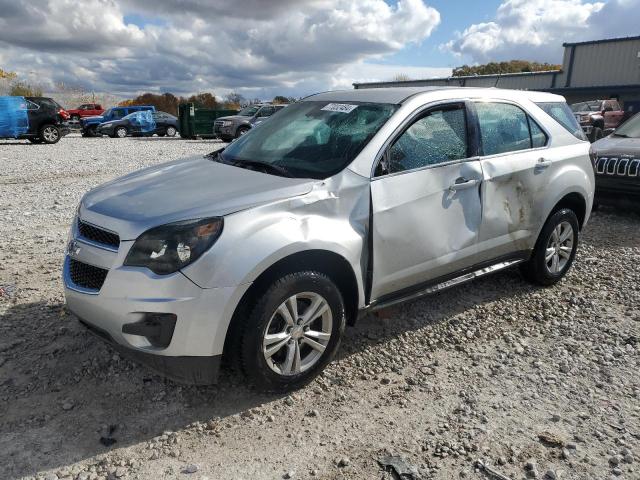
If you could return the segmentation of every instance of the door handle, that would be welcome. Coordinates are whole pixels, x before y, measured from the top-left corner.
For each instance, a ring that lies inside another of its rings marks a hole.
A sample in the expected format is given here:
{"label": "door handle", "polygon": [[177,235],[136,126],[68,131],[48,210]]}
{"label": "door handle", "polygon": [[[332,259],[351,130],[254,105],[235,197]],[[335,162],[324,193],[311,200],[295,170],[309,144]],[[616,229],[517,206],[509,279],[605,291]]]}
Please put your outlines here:
{"label": "door handle", "polygon": [[471,188],[479,184],[479,180],[475,179],[468,179],[463,177],[459,177],[454,184],[449,187],[449,191],[454,192],[460,190]]}
{"label": "door handle", "polygon": [[537,170],[542,170],[548,168],[552,163],[553,162],[542,157],[540,158],[539,158],[535,166],[536,171]]}

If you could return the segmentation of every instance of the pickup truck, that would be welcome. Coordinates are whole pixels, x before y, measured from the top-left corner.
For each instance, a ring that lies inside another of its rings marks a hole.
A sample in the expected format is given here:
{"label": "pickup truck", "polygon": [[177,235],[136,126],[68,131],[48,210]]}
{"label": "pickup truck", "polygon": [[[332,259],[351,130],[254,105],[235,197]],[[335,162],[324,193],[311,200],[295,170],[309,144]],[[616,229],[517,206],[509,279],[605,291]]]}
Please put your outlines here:
{"label": "pickup truck", "polygon": [[88,104],[83,104],[78,107],[79,108],[67,110],[71,117],[71,121],[75,122],[79,122],[80,118],[92,116],[97,116],[102,115],[105,110],[100,104],[90,103],[86,103]]}
{"label": "pickup truck", "polygon": [[82,118],[80,120],[81,132],[83,137],[93,137],[98,135],[98,126],[102,123],[121,119],[133,112],[149,110],[155,111],[155,107],[151,105],[135,105],[133,106],[123,106],[113,107],[107,110],[101,115]]}
{"label": "pickup truck", "polygon": [[572,104],[571,108],[577,121],[591,142],[595,142],[618,127],[623,121],[625,117],[625,113],[616,99],[608,99],[606,100],[591,100]]}

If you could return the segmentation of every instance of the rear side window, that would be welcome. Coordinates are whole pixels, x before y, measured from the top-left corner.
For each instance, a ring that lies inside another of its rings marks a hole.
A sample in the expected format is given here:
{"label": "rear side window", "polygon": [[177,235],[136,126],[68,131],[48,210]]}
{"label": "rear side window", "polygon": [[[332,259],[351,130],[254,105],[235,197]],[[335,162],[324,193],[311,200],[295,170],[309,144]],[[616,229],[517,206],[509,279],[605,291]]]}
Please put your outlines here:
{"label": "rear side window", "polygon": [[580,140],[586,140],[586,138],[570,107],[564,102],[543,102],[535,104],[549,115],[573,135]]}
{"label": "rear side window", "polygon": [[483,155],[492,155],[535,148],[544,146],[547,141],[547,136],[535,122],[520,108],[514,105],[504,103],[478,102],[475,106],[478,118],[483,151]]}

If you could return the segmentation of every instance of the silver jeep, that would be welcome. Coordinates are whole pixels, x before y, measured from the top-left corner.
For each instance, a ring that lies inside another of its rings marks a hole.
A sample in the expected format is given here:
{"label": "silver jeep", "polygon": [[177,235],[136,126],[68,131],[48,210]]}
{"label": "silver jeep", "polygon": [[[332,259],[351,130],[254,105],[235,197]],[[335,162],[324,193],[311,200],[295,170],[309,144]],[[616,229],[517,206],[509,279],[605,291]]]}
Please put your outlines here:
{"label": "silver jeep", "polygon": [[548,287],[566,275],[575,257],[580,232],[590,215],[594,192],[594,175],[588,145],[563,98],[552,94],[495,89],[395,88],[329,92],[313,95],[289,107],[223,149],[206,156],[173,161],[127,175],[87,192],[79,205],[64,263],[65,290],[68,306],[90,330],[114,346],[179,382],[214,383],[223,354],[262,390],[289,390],[305,384],[322,370],[336,353],[345,326],[368,312],[415,298],[518,264],[526,280]]}

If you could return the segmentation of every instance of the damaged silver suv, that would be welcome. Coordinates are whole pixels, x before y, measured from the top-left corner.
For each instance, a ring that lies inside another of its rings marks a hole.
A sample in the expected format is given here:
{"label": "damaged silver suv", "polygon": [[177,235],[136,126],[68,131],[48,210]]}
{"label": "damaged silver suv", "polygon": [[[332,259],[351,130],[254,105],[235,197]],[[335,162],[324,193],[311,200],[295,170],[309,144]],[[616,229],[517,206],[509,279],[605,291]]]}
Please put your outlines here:
{"label": "damaged silver suv", "polygon": [[552,94],[492,89],[416,89],[395,88],[330,92],[313,95],[291,106],[220,151],[208,155],[166,163],[121,177],[86,193],[78,208],[64,262],[64,282],[68,306],[87,328],[117,348],[176,381],[203,384],[215,382],[223,355],[261,389],[288,390],[301,386],[318,374],[336,354],[344,328],[364,313],[418,297],[518,264],[527,280],[548,287],[565,276],[575,257],[580,231],[591,213],[595,177],[589,156],[589,144],[575,134],[580,131],[563,98]]}

